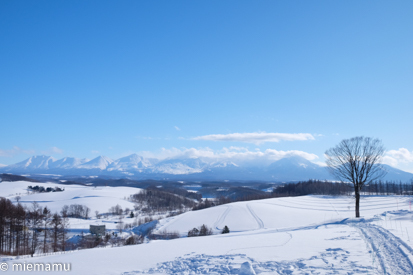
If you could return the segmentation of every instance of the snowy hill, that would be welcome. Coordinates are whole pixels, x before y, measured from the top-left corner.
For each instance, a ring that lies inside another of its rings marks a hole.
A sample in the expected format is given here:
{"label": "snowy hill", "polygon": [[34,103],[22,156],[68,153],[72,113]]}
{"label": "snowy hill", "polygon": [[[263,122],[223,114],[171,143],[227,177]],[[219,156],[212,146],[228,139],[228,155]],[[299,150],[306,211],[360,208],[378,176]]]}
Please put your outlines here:
{"label": "snowy hill", "polygon": [[[120,205],[123,209],[128,208],[133,209],[134,203],[125,199],[134,194],[139,193],[142,189],[129,187],[94,187],[78,185],[68,185],[52,183],[36,183],[24,181],[17,181],[13,182],[0,182],[0,197],[4,197],[16,202],[14,197],[21,196],[20,203],[30,208],[33,202],[38,202],[42,207],[47,206],[53,213],[61,211],[64,205],[78,204],[86,206],[90,208],[90,216],[94,216],[96,211],[103,213],[107,213],[109,208],[116,205]],[[38,193],[29,193],[27,188],[34,185],[39,185],[45,188],[49,187],[53,188],[57,186],[65,190],[62,192]],[[91,224],[102,222],[101,220],[71,220],[72,225],[71,229],[80,231],[80,229],[88,229],[90,223]],[[108,221],[107,228],[116,228],[114,222]]]}
{"label": "snowy hill", "polygon": [[[202,210],[187,212],[180,215],[160,220],[155,232],[176,231],[183,237],[175,240],[157,240],[138,245],[89,249],[43,256],[13,258],[8,256],[2,259],[10,267],[15,263],[70,263],[73,274],[121,274],[125,275],[144,274],[316,274],[413,274],[413,251],[410,238],[413,234],[412,213],[410,209],[411,196],[377,196],[361,197],[361,219],[354,219],[354,201],[352,197],[303,196],[232,203]],[[94,209],[104,210],[103,205],[111,205],[131,191],[124,188],[94,188],[73,186],[58,194],[36,194],[24,196],[21,200],[28,204],[32,199],[47,201],[47,196],[54,202],[50,205],[54,211],[61,204],[67,204],[69,199],[75,202],[80,199]],[[17,192],[21,192],[26,182],[1,183],[0,195],[10,194],[10,199]],[[203,224],[212,228],[215,234],[210,236],[186,238],[187,231]],[[226,224],[230,230],[230,234],[218,234]],[[88,228],[82,224],[73,224],[73,228]],[[44,271],[32,271],[31,274],[43,274]],[[12,273],[24,274],[28,271],[14,272]],[[112,227],[111,232],[116,232],[116,227]],[[101,201],[93,200],[97,196]],[[105,196],[109,202],[104,202]]]}
{"label": "snowy hill", "polygon": [[[124,198],[137,193],[142,189],[127,187],[93,187],[77,185],[69,185],[50,183],[36,183],[24,181],[18,181],[16,182],[0,182],[0,196],[10,199],[14,201],[17,195],[21,196],[20,202],[24,205],[30,206],[31,203],[35,201],[48,207],[53,212],[60,212],[63,205],[75,203],[80,204],[84,204],[90,208],[93,212],[97,210],[101,212],[107,212],[108,208],[117,204],[121,204],[121,206],[126,207],[133,208],[133,203],[124,200]],[[42,193],[27,194],[27,186],[40,185],[46,188],[58,186],[66,190],[62,192]]]}
{"label": "snowy hill", "polygon": [[[146,179],[195,180],[223,180],[246,181],[256,180],[278,182],[298,181],[311,179],[328,180],[334,179],[325,168],[298,156],[284,158],[265,166],[238,164],[232,161],[218,161],[214,159],[200,158],[176,158],[160,160],[151,158],[146,158],[134,154],[115,160],[104,156],[100,156],[92,160],[72,158],[67,157],[59,160],[46,156],[35,156],[18,163],[0,168],[0,172],[19,174],[47,174],[92,176],[101,175],[119,177],[127,177],[135,179]],[[413,174],[385,165],[384,166],[388,173],[383,180],[409,182],[413,178]]]}

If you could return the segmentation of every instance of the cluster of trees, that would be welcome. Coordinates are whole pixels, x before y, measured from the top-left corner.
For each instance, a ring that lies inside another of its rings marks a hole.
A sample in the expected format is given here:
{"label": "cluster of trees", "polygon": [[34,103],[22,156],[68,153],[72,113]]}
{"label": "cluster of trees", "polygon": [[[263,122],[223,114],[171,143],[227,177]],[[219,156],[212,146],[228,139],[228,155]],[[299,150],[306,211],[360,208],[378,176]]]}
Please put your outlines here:
{"label": "cluster of trees", "polygon": [[[205,199],[206,200],[199,203],[192,208],[193,211],[204,209],[215,206],[220,203],[217,203],[211,200]],[[228,203],[229,202],[232,200],[228,199]]]}
{"label": "cluster of trees", "polygon": [[207,225],[203,224],[203,225],[197,228],[194,228],[188,231],[188,237],[203,236],[212,235],[212,228],[209,228]]}
{"label": "cluster of trees", "polygon": [[155,234],[151,232],[148,234],[148,238],[152,240],[168,240],[175,239],[180,237],[179,232],[175,231],[171,231],[163,230]]}
{"label": "cluster of trees", "polygon": [[[113,207],[109,208],[108,212],[113,215],[123,215],[124,212],[122,208],[118,203],[116,206],[111,206]],[[126,212],[125,214],[127,214]]]}
{"label": "cluster of trees", "polygon": [[89,219],[90,215],[90,208],[86,207],[88,206],[77,204],[74,204],[70,205],[64,205],[61,212],[63,216],[68,217],[85,219]]}
{"label": "cluster of trees", "polygon": [[64,251],[66,248],[67,230],[68,224],[67,217],[61,215],[57,213],[53,214],[47,207],[42,208],[35,201],[30,208],[24,207],[19,203],[15,205],[9,200],[4,198],[0,198],[0,254],[13,255],[18,255],[33,254],[39,251],[45,253],[51,251]]}
{"label": "cluster of trees", "polygon": [[409,184],[405,184],[400,182],[399,183],[391,181],[378,181],[368,184],[364,185],[364,187],[362,191],[364,194],[373,195],[413,195],[413,178]]}
{"label": "cluster of trees", "polygon": [[168,212],[177,210],[181,210],[185,208],[192,208],[197,204],[194,200],[172,193],[168,192],[164,190],[159,190],[155,188],[151,188],[146,190],[143,190],[139,193],[135,194],[131,196],[132,201],[146,206],[141,209],[142,212]]}
{"label": "cluster of trees", "polygon": [[144,240],[144,237],[140,235],[133,235],[125,239],[124,244],[125,245],[131,245],[142,244]]}
{"label": "cluster of trees", "polygon": [[55,188],[50,187],[44,188],[46,187],[35,185],[37,186],[28,186],[28,189],[31,191],[40,193],[49,192],[61,192],[65,190],[59,187],[53,187]]}
{"label": "cluster of trees", "polygon": [[[203,225],[197,228],[194,228],[188,231],[188,237],[202,236],[213,235],[212,228],[209,228],[207,225],[203,224]],[[225,225],[221,232],[221,234],[225,234],[230,233],[230,231],[227,225]]]}
{"label": "cluster of trees", "polygon": [[177,188],[172,186],[167,185],[169,186],[163,186],[159,188],[155,186],[151,186],[146,189],[149,190],[159,190],[173,194],[190,199],[191,200],[199,201],[202,199],[202,195],[200,193],[190,192],[185,189],[181,188]]}

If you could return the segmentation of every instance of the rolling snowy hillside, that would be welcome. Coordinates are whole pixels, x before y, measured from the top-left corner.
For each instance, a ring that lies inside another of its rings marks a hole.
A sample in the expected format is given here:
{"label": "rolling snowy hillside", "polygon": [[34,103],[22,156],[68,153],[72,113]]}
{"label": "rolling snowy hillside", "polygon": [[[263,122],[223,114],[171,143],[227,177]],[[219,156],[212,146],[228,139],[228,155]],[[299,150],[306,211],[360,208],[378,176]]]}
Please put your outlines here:
{"label": "rolling snowy hillside", "polygon": [[[152,241],[139,245],[89,249],[54,255],[29,257],[3,257],[2,260],[10,267],[15,263],[70,263],[72,272],[76,274],[209,274],[378,274],[413,274],[413,251],[410,238],[413,234],[411,204],[412,196],[377,196],[363,197],[361,201],[361,219],[354,219],[354,201],[352,197],[304,196],[233,203],[187,213],[161,220],[156,227],[156,232],[169,231],[178,231],[184,238],[166,241]],[[84,186],[82,193],[75,191],[77,187],[63,192],[54,198],[55,192],[50,199],[56,203],[61,200],[71,199],[76,202],[78,194],[83,194],[85,204],[89,198],[94,204],[101,204],[105,201],[93,202],[93,194],[109,200],[121,193],[115,189],[95,191]],[[203,237],[184,237],[189,230],[203,224],[212,227],[215,235]],[[20,182],[14,188],[10,182],[0,190],[13,196],[26,183]],[[230,234],[218,234],[226,224],[230,230]],[[14,272],[8,271],[14,274],[25,274],[25,272]],[[28,195],[25,200],[36,195]],[[42,272],[30,272],[34,274],[42,274]],[[42,201],[47,194],[42,194]]]}

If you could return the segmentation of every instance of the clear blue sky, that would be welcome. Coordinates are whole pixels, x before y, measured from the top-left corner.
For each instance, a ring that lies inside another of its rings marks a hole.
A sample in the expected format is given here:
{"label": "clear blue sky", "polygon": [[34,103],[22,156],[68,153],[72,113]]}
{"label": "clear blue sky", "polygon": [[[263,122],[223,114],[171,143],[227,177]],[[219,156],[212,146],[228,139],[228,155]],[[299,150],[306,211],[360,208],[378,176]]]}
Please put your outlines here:
{"label": "clear blue sky", "polygon": [[[60,158],[66,156],[90,158],[100,155],[116,158],[132,153],[148,151],[158,154],[162,148],[179,150],[208,148],[213,151],[234,146],[250,151],[263,151],[270,149],[280,151],[297,150],[317,155],[322,163],[324,151],[345,138],[362,135],[380,138],[390,152],[388,161],[400,168],[413,172],[413,1],[100,1],[28,1],[2,0],[0,4],[0,81],[1,107],[0,164],[11,164],[36,154],[45,154]],[[313,137],[306,140],[282,140],[278,142],[249,142],[242,135],[264,133],[309,134]],[[226,135],[241,133],[241,139],[214,140],[206,135]]]}

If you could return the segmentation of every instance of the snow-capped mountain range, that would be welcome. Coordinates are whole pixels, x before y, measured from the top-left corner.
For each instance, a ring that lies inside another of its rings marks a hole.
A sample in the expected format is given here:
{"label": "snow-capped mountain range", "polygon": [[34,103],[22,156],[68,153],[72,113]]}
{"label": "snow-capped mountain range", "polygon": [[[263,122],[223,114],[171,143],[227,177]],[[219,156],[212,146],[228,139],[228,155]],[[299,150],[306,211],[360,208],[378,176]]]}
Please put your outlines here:
{"label": "snow-capped mountain range", "polygon": [[[34,156],[16,164],[0,167],[0,173],[27,174],[55,174],[65,176],[101,176],[126,177],[136,179],[160,179],[183,180],[256,180],[280,182],[306,180],[311,179],[330,180],[334,179],[325,168],[298,156],[284,158],[274,162],[267,166],[257,166],[239,165],[231,161],[220,161],[197,158],[179,158],[160,160],[152,158],[146,158],[134,154],[115,160],[102,156],[90,160],[67,157],[57,160],[49,156]],[[413,178],[413,174],[389,166],[383,165],[388,172],[384,180],[388,180],[408,182]]]}

